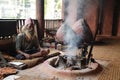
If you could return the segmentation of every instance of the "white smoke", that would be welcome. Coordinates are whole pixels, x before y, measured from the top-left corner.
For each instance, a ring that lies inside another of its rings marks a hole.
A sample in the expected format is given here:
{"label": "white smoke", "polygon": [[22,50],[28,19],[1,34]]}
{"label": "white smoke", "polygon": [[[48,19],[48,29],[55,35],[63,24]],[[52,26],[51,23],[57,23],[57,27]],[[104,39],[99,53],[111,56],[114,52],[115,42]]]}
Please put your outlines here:
{"label": "white smoke", "polygon": [[[67,47],[66,51],[68,56],[73,56],[77,55],[75,54],[78,49],[78,45],[81,44],[83,37],[82,33],[81,35],[79,34],[75,34],[77,33],[73,31],[72,26],[73,28],[75,24],[79,19],[85,17],[83,16],[84,12],[85,5],[86,1],[85,3],[86,0],[65,0],[64,4],[65,2],[65,12],[64,10],[65,16],[65,20],[62,26],[63,28],[64,26],[65,37],[64,35],[64,40],[67,45]],[[83,29],[81,27],[83,26],[79,26],[81,28],[79,29]]]}
{"label": "white smoke", "polygon": [[65,0],[64,4],[65,2],[65,12],[64,10],[65,14],[65,20],[62,26],[63,28],[64,26],[65,37],[64,35],[64,40],[67,45],[67,47],[66,51],[68,56],[72,56],[76,55],[74,54],[78,48],[78,44],[81,42],[82,38],[81,36],[75,33],[72,29],[73,25],[74,25],[78,18],[78,15],[82,16],[80,15],[82,14],[81,11],[83,11],[78,9],[83,9],[79,7],[82,7],[83,3],[83,0],[73,0],[75,1],[71,0]]}

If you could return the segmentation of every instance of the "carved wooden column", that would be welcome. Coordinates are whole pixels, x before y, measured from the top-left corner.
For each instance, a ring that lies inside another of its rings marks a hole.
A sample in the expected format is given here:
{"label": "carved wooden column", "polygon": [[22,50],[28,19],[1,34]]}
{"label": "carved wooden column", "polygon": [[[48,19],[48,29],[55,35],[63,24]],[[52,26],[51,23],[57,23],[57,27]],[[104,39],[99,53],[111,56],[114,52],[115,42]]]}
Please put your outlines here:
{"label": "carved wooden column", "polygon": [[38,36],[39,40],[44,37],[44,0],[36,0],[36,18],[38,21]]}

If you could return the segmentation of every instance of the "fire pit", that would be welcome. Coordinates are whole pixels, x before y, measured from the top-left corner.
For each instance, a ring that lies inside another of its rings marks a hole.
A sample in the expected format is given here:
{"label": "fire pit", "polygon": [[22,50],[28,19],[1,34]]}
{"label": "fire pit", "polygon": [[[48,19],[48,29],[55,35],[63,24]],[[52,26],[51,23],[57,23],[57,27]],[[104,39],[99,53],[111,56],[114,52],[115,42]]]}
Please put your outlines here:
{"label": "fire pit", "polygon": [[[56,57],[52,58],[51,58],[45,61],[42,65],[44,73],[48,74],[52,76],[54,75],[55,77],[60,78],[60,77],[73,78],[80,76],[81,75],[92,75],[90,74],[98,72],[101,66],[97,63],[93,57],[92,52],[92,50],[94,43],[96,35],[93,39],[93,37],[92,33],[87,23],[84,19],[78,19],[80,20],[76,21],[74,25],[72,27],[74,28],[70,28],[68,24],[64,24],[64,25],[60,27],[63,27],[64,32],[65,36],[64,34],[63,40],[64,40],[66,44],[65,44],[67,47],[64,52],[60,53],[62,54]],[[64,28],[67,28],[65,29],[64,31]],[[66,31],[65,31],[66,29],[68,30]],[[59,30],[57,31],[61,32]],[[69,35],[70,33],[70,37]],[[73,80],[75,79],[71,79]],[[62,30],[61,28],[60,29]],[[59,39],[59,36],[58,37]]]}
{"label": "fire pit", "polygon": [[[70,27],[66,24],[63,26],[61,27],[66,27],[68,31],[69,32],[65,32],[65,37],[63,37],[63,40],[65,40],[66,44],[65,44],[67,47],[64,52],[61,52],[61,55],[57,56],[58,57],[51,58],[45,61],[42,65],[44,73],[48,74],[52,76],[54,75],[55,77],[60,78],[60,77],[73,78],[77,77],[81,75],[87,75],[91,74],[90,75],[95,72],[96,73],[97,71],[95,70],[99,70],[100,72],[99,67],[101,66],[97,63],[93,57],[92,53],[91,52],[93,47],[93,43],[94,41],[92,33],[90,29],[89,28],[89,27],[84,19],[81,19],[77,21],[73,27],[73,29],[69,28]],[[79,30],[77,28],[78,26]],[[70,33],[70,37],[69,35]],[[90,46],[90,50],[89,48]]]}
{"label": "fire pit", "polygon": [[[72,29],[66,24],[63,26],[61,27],[66,27],[68,31],[69,32],[65,32],[65,34],[63,38],[63,40],[65,40],[67,48],[66,48],[64,52],[60,53],[62,54],[58,56],[53,58],[49,59],[42,64],[44,72],[48,72],[45,74],[48,74],[53,75],[57,77],[65,77],[69,78],[69,77],[73,78],[81,75],[88,75],[92,73],[96,72],[96,70],[99,70],[100,65],[97,63],[93,57],[92,53],[91,52],[93,47],[93,43],[94,41],[92,33],[87,23],[84,19],[81,19],[77,21],[76,22],[73,27]],[[89,52],[88,49],[89,45],[90,47]],[[78,29],[79,27],[79,31]],[[70,33],[70,37],[69,35]]]}
{"label": "fire pit", "polygon": [[[82,65],[82,60],[77,60],[80,61],[81,61],[81,65],[79,62],[77,66],[77,62],[76,62],[71,65],[70,65],[68,61],[64,61],[67,59],[63,59],[67,56],[62,54],[60,56],[54,57],[49,59],[45,61],[42,65],[43,68],[42,68],[45,74],[52,76],[54,76],[58,78],[62,77],[69,78],[73,78],[77,77],[81,75],[91,75],[92,73],[96,73],[97,71],[100,67],[100,65],[99,64],[95,62],[96,63],[92,62],[91,62],[87,65],[83,64]],[[73,65],[74,64],[76,65]]]}

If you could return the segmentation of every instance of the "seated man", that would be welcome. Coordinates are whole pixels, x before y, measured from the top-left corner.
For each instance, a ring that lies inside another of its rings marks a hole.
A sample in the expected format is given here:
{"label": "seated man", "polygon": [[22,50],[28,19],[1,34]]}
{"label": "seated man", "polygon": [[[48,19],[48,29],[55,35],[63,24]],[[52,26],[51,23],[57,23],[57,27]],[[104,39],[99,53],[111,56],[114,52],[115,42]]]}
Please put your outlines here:
{"label": "seated man", "polygon": [[22,59],[20,60],[34,58],[36,57],[40,57],[48,55],[50,51],[48,50],[50,49],[43,49],[43,51],[40,47],[38,39],[35,33],[34,24],[31,18],[29,18],[25,20],[25,24],[22,28],[22,29],[21,33],[18,34],[16,40],[16,51],[18,54],[16,56],[17,59]]}

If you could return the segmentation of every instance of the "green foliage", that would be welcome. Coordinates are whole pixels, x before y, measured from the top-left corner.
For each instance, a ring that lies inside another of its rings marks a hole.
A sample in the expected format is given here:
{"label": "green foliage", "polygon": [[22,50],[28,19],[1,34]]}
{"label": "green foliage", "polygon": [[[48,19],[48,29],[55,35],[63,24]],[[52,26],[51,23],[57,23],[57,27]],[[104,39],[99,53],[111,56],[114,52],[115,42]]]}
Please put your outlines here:
{"label": "green foliage", "polygon": [[44,0],[44,13],[46,16],[47,8],[47,0]]}

